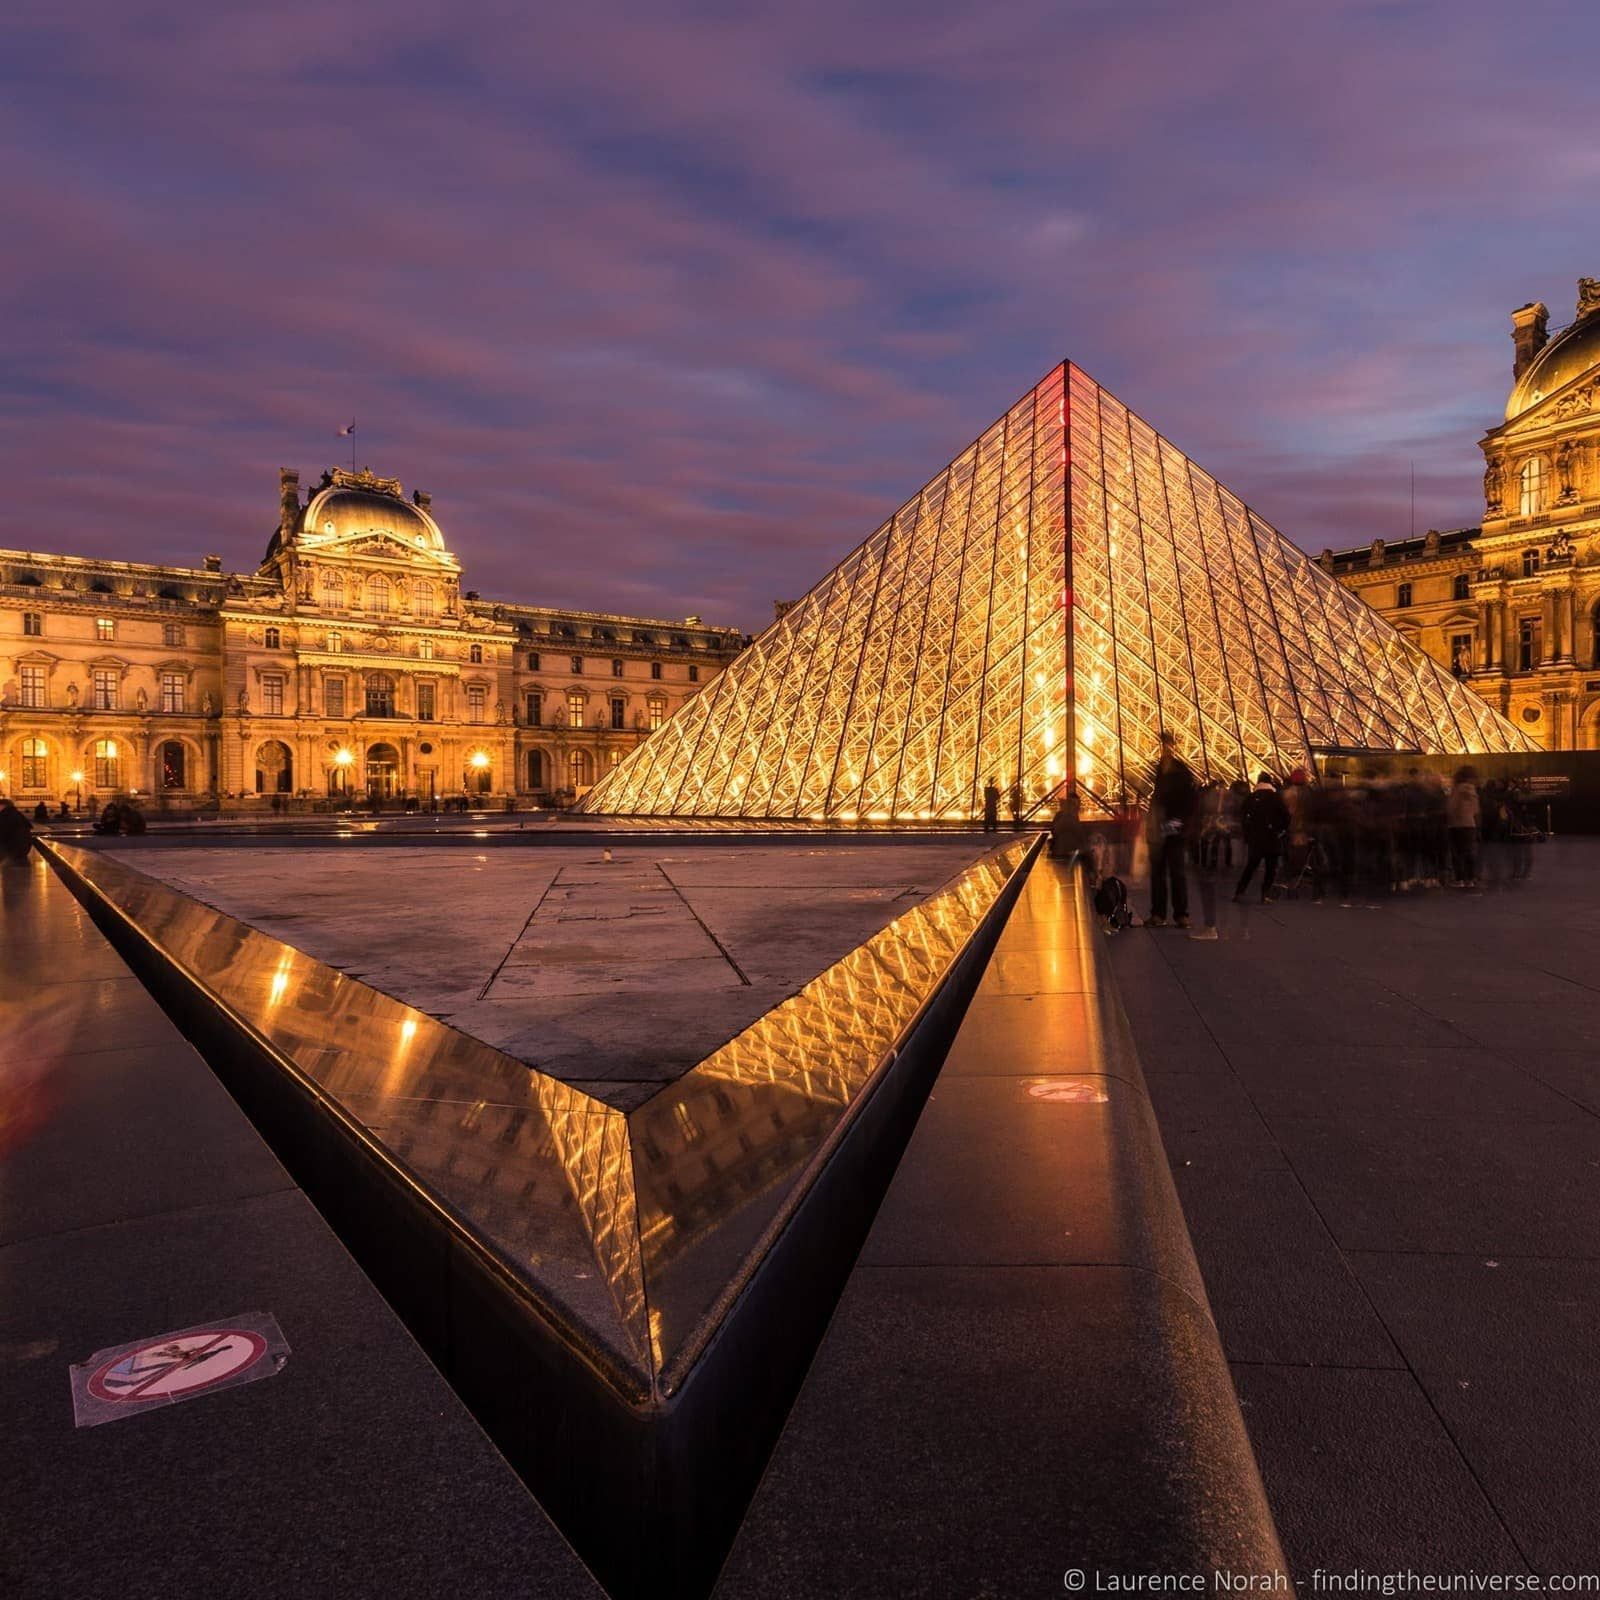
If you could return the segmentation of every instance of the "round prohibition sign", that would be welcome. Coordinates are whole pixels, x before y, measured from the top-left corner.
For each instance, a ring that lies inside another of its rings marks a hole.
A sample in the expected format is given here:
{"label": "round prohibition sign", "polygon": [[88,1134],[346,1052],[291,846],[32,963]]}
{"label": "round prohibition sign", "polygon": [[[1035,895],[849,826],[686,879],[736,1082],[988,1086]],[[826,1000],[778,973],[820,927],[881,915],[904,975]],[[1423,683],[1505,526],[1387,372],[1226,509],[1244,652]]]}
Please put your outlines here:
{"label": "round prohibition sign", "polygon": [[204,1330],[156,1342],[102,1364],[88,1379],[88,1392],[98,1400],[114,1402],[170,1398],[189,1394],[242,1374],[261,1360],[267,1349],[267,1341],[253,1331],[225,1329]]}

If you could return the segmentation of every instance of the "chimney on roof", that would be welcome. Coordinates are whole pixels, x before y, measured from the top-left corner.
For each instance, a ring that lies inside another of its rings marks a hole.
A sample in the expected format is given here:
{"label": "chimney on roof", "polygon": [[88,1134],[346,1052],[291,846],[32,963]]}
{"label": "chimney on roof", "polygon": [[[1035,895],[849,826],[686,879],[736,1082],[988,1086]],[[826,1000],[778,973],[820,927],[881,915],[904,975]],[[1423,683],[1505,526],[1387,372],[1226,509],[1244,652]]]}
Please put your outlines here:
{"label": "chimney on roof", "polygon": [[1532,302],[1512,311],[1514,349],[1515,353],[1513,370],[1514,380],[1519,380],[1528,367],[1548,342],[1548,308],[1541,302]]}
{"label": "chimney on roof", "polygon": [[431,493],[419,489],[415,489],[412,496],[414,504],[425,513],[431,512]]}
{"label": "chimney on roof", "polygon": [[210,573],[220,573],[222,569],[222,561],[219,554],[207,554],[204,558],[204,570]]}

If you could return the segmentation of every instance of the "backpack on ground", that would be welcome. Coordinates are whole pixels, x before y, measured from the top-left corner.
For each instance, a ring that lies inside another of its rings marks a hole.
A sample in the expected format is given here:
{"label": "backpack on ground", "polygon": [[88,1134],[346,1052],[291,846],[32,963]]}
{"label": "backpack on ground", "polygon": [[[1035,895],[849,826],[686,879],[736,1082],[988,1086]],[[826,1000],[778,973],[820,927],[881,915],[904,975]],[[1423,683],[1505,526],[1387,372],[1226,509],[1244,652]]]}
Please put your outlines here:
{"label": "backpack on ground", "polygon": [[1099,883],[1094,892],[1094,904],[1096,912],[1106,921],[1109,931],[1114,932],[1128,925],[1132,919],[1126,888],[1121,879],[1114,876],[1105,876]]}

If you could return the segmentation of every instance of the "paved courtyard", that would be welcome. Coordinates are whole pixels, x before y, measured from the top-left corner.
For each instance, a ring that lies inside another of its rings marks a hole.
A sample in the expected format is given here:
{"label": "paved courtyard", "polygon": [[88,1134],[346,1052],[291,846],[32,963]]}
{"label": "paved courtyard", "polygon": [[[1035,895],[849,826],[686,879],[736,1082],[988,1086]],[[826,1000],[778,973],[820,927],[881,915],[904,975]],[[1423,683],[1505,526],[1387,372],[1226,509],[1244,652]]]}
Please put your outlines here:
{"label": "paved courtyard", "polygon": [[556,1076],[615,1084],[609,1098],[625,1103],[689,1068],[952,877],[993,842],[969,835],[913,844],[674,845],[669,839],[604,846],[588,842],[530,848],[146,847],[111,852],[143,871]]}
{"label": "paved courtyard", "polygon": [[1288,1557],[1298,1577],[1321,1568],[1592,1572],[1600,1535],[1600,843],[1573,839],[1541,847],[1527,887],[1479,896],[1442,893],[1353,905],[1224,906],[1221,943],[1193,942],[1174,930],[1130,929],[1113,940],[1113,957],[1190,1227]]}

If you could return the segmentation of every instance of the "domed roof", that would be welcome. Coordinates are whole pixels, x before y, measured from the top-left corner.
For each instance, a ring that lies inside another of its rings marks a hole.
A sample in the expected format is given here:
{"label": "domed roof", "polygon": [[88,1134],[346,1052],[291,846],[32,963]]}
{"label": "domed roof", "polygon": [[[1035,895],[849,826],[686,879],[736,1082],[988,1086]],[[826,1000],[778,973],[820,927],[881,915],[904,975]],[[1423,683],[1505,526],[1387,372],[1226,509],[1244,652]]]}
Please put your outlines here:
{"label": "domed roof", "polygon": [[1559,391],[1588,371],[1600,368],[1600,309],[1591,309],[1554,337],[1531,363],[1514,386],[1506,410],[1506,421],[1511,421],[1545,398]]}
{"label": "domed roof", "polygon": [[443,553],[445,547],[440,529],[424,505],[404,499],[399,480],[380,478],[370,472],[351,473],[336,469],[330,475],[330,481],[313,494],[306,508],[300,525],[309,542],[374,534],[385,534],[407,545]]}

